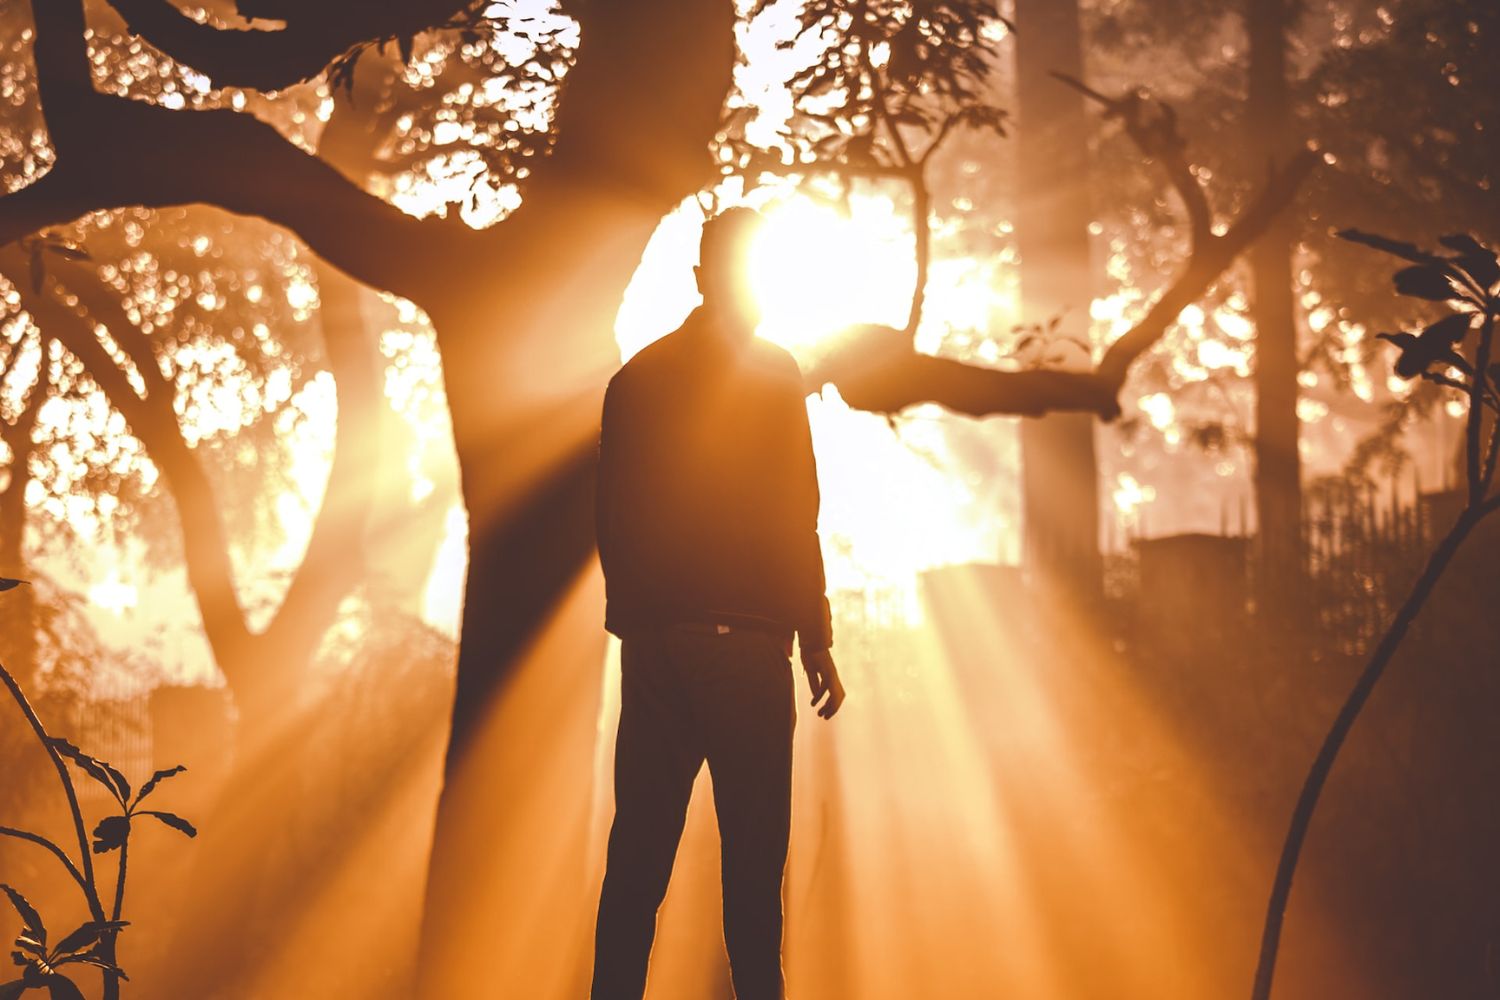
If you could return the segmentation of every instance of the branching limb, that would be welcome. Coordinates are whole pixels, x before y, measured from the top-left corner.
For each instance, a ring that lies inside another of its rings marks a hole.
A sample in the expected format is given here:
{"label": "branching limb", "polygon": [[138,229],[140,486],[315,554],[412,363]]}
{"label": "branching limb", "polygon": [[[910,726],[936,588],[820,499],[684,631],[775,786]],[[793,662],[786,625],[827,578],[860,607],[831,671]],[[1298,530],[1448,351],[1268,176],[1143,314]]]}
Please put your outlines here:
{"label": "branching limb", "polygon": [[361,3],[341,12],[315,9],[332,5],[307,5],[315,11],[306,17],[293,20],[282,30],[222,29],[190,19],[170,0],[108,0],[132,32],[178,62],[191,67],[209,77],[216,87],[237,87],[265,91],[279,90],[318,76],[331,62],[357,44],[389,37],[405,37],[446,24],[472,4],[472,0],[420,0],[398,4]]}
{"label": "branching limb", "polygon": [[[41,294],[23,293],[22,303],[46,333],[78,358],[161,470],[179,508],[187,570],[203,616],[205,632],[218,662],[228,671],[245,650],[249,632],[235,589],[226,536],[208,477],[182,435],[171,392],[155,363],[137,365],[151,390],[143,399],[95,335],[92,322],[103,323],[123,350],[133,336],[141,336],[111,295],[91,296],[91,306],[98,310],[89,319],[66,307],[45,291]],[[21,257],[14,247],[0,251],[0,272],[12,271]]]}
{"label": "branching limb", "polygon": [[1109,420],[1120,412],[1117,398],[1132,362],[1159,340],[1185,307],[1201,297],[1238,255],[1253,242],[1288,203],[1319,160],[1311,154],[1301,154],[1275,172],[1262,192],[1222,236],[1212,236],[1195,250],[1183,270],[1140,321],[1109,347],[1094,373],[1038,372],[1007,372],[921,355],[890,328],[871,328],[847,340],[812,372],[817,384],[832,380],[852,405],[863,407],[859,400],[867,400],[877,412],[896,412],[905,407],[929,401],[968,415],[1013,414],[1031,415],[1060,410],[1096,413]]}
{"label": "branching limb", "polygon": [[1141,321],[1110,345],[1099,365],[1099,375],[1118,387],[1122,385],[1130,364],[1161,337],[1185,307],[1200,297],[1228,266],[1262,234],[1278,214],[1292,201],[1303,182],[1320,161],[1314,153],[1304,151],[1273,171],[1263,190],[1222,236],[1214,236],[1193,253],[1184,269]]}
{"label": "branching limb", "polygon": [[1193,173],[1186,154],[1186,144],[1177,128],[1175,111],[1170,105],[1152,98],[1142,91],[1134,91],[1120,98],[1107,97],[1071,75],[1053,72],[1054,77],[1103,106],[1106,118],[1118,118],[1137,147],[1148,157],[1160,161],[1169,181],[1180,197],[1188,214],[1193,253],[1198,252],[1212,237],[1212,214],[1204,187]]}
{"label": "branching limb", "polygon": [[66,763],[53,745],[45,728],[30,703],[9,671],[0,664],[0,683],[6,687],[50,759],[63,787],[68,803],[81,856],[81,877],[79,881],[91,914],[97,922],[105,919],[103,906],[97,893],[89,838],[75,790]]}
{"label": "branching limb", "polygon": [[458,221],[419,220],[357,187],[330,165],[292,145],[268,125],[247,114],[230,111],[178,112],[96,93],[63,113],[85,117],[99,148],[130,150],[130,156],[62,158],[47,176],[0,201],[0,244],[8,243],[48,225],[67,223],[88,211],[139,205],[150,209],[204,202],[236,213],[261,217],[295,232],[321,257],[363,282],[412,299],[427,297],[475,235]]}
{"label": "branching limb", "polygon": [[921,403],[935,403],[952,412],[975,417],[1002,414],[1036,416],[1059,410],[1093,412],[1110,419],[1118,414],[1117,393],[1094,373],[1047,370],[1006,371],[923,354],[915,350],[902,331],[882,326],[865,326],[852,331],[835,352],[809,370],[809,380],[814,387],[832,381],[846,402],[855,408],[875,413],[894,414]]}

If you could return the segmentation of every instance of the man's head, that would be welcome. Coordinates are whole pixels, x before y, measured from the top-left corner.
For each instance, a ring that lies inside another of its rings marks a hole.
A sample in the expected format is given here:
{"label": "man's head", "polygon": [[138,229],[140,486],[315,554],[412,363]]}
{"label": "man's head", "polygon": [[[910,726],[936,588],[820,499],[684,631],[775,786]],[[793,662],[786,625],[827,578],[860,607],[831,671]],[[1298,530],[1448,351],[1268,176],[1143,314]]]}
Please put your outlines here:
{"label": "man's head", "polygon": [[754,209],[735,207],[724,211],[705,222],[700,243],[700,262],[694,271],[705,306],[727,333],[747,337],[753,334],[761,319],[760,310],[749,281],[749,251],[764,219]]}

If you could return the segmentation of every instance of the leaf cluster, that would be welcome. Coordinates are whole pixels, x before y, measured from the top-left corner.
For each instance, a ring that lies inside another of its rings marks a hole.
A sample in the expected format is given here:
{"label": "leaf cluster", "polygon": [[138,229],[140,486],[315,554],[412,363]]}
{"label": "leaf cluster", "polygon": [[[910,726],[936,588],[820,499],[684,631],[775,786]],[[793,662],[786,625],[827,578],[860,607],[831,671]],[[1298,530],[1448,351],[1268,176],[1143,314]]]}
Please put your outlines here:
{"label": "leaf cluster", "polygon": [[[1401,351],[1394,369],[1402,379],[1422,378],[1468,391],[1471,381],[1480,385],[1487,405],[1495,405],[1494,370],[1476,372],[1471,359],[1463,354],[1463,345],[1485,316],[1493,314],[1500,274],[1496,253],[1466,234],[1447,235],[1439,239],[1446,252],[1429,252],[1412,244],[1349,228],[1338,233],[1342,239],[1370,246],[1409,262],[1394,274],[1393,283],[1397,294],[1450,306],[1451,311],[1416,332],[1379,333],[1378,337],[1394,344]],[[1463,380],[1454,380],[1442,368],[1453,368],[1462,373]]]}
{"label": "leaf cluster", "polygon": [[7,884],[0,887],[22,919],[22,929],[15,939],[11,960],[23,970],[21,978],[0,984],[0,1000],[14,1000],[32,989],[46,989],[54,1000],[83,1000],[83,995],[76,984],[61,970],[68,965],[86,965],[110,971],[122,978],[129,978],[101,949],[105,941],[128,924],[123,921],[87,921],[49,947],[47,929],[39,913],[20,892]]}
{"label": "leaf cluster", "polygon": [[742,105],[730,110],[719,157],[724,173],[756,178],[762,174],[833,172],[849,177],[907,176],[920,169],[954,128],[965,127],[1005,134],[1007,113],[987,100],[988,84],[1008,22],[995,12],[993,5],[966,0],[925,0],[919,3],[876,0],[812,0],[800,10],[797,35],[780,43],[788,51],[811,42],[817,54],[786,81],[794,106],[777,149],[761,149],[744,138],[744,128],[756,110]]}

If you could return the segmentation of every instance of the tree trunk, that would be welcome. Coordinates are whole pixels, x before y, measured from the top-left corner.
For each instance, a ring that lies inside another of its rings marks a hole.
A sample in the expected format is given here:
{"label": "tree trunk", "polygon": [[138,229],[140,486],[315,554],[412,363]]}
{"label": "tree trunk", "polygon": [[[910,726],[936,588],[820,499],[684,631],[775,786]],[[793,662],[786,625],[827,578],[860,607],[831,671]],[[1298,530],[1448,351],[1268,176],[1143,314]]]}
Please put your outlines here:
{"label": "tree trunk", "polygon": [[[1076,0],[1016,0],[1015,17],[1020,44],[1016,45],[1020,165],[1017,215],[1023,297],[1028,322],[1044,322],[1061,315],[1063,330],[1087,337],[1093,284],[1089,245],[1088,132],[1082,96],[1049,75],[1055,71],[1083,79],[1079,12]],[[1024,560],[1033,582],[1085,605],[1097,600],[1102,590],[1102,570],[1098,544],[1099,492],[1091,414],[1054,414],[1022,423]]]}
{"label": "tree trunk", "polygon": [[[506,695],[523,652],[534,647],[550,617],[593,557],[593,475],[602,388],[620,360],[612,329],[618,306],[647,241],[663,215],[713,177],[708,154],[733,66],[733,7],[728,4],[667,0],[651,18],[625,5],[592,6],[558,122],[559,147],[516,213],[503,224],[509,250],[487,262],[492,279],[471,282],[449,301],[426,304],[439,335],[469,524],[469,563],[453,719],[429,875],[420,963],[421,996],[445,997],[483,980],[487,935],[475,918],[506,905],[506,886],[485,884],[482,862],[496,840],[495,823],[507,823],[504,804],[518,801],[515,772],[501,756],[507,734],[494,733],[497,704]],[[574,660],[547,664],[580,698],[596,704],[604,647],[601,607]]]}
{"label": "tree trunk", "polygon": [[[1248,253],[1253,288],[1252,315],[1256,330],[1254,383],[1256,392],[1255,487],[1259,548],[1258,605],[1271,621],[1284,621],[1296,610],[1296,582],[1301,566],[1301,508],[1297,405],[1298,388],[1297,331],[1291,260],[1296,227],[1291,212],[1279,215]],[[1291,126],[1287,74],[1286,34],[1294,18],[1286,0],[1248,0],[1245,17],[1250,44],[1246,132],[1250,164],[1271,164],[1291,153]]]}

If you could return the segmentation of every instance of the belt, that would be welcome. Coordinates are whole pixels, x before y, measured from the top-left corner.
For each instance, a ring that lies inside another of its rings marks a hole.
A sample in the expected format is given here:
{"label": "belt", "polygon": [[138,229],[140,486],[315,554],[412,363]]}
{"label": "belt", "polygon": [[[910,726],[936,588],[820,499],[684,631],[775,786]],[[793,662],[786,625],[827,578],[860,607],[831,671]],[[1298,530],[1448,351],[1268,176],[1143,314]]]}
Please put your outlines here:
{"label": "belt", "polygon": [[699,634],[717,635],[721,636],[737,633],[755,632],[772,636],[784,643],[786,655],[791,656],[794,630],[778,622],[768,620],[763,623],[738,620],[731,622],[710,620],[681,621],[672,623],[665,628]]}

